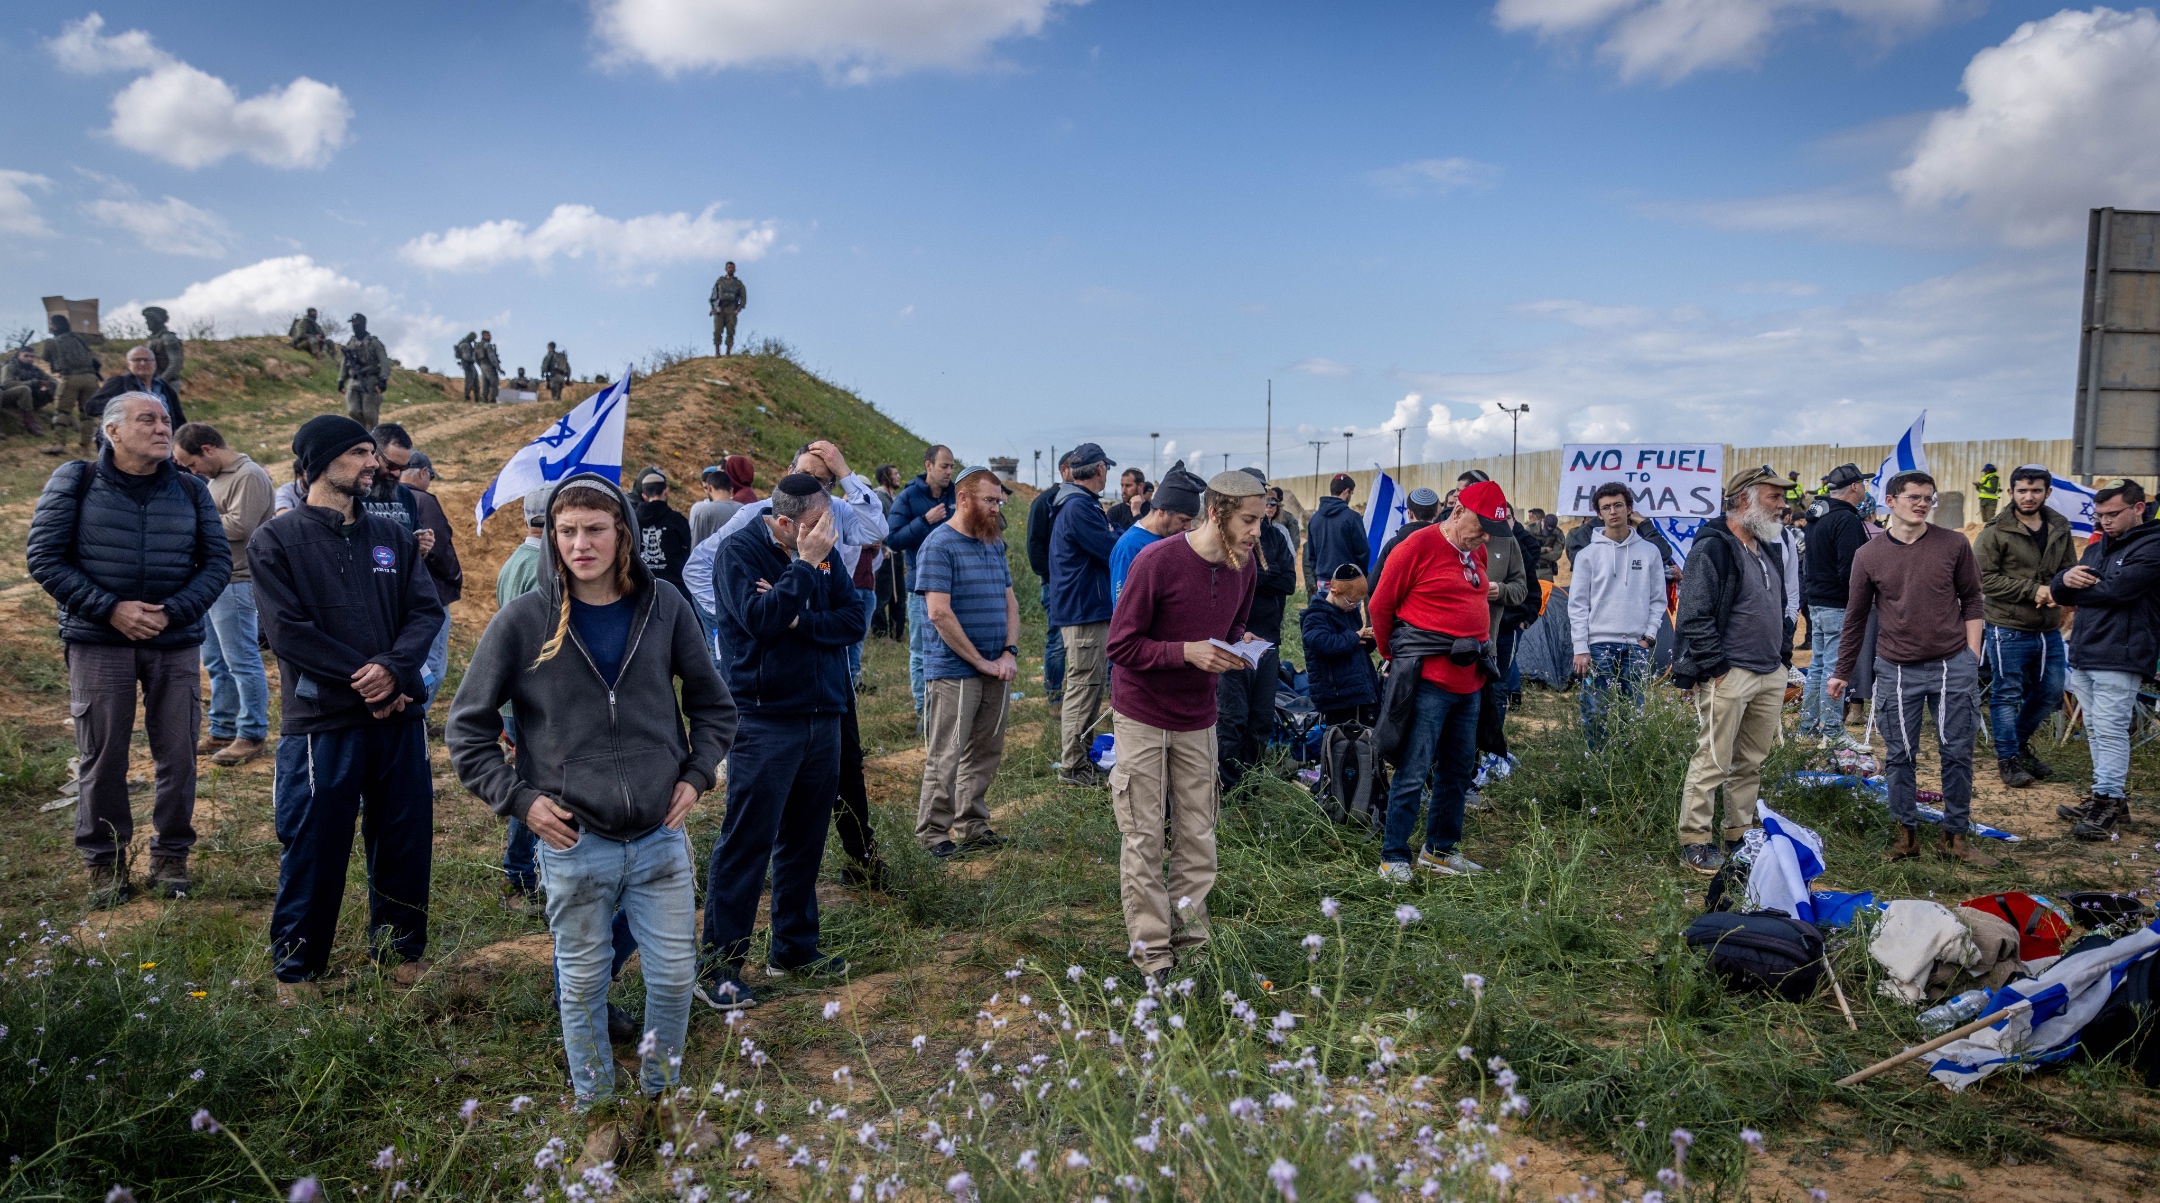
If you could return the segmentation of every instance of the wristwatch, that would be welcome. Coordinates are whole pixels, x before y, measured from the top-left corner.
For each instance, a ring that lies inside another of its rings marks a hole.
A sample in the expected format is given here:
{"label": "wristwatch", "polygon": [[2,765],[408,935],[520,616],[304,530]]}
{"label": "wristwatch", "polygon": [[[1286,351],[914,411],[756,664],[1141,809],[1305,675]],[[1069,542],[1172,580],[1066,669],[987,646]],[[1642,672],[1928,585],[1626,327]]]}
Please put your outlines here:
{"label": "wristwatch", "polygon": [[1019,650],[1016,645],[1008,644],[1002,649],[1004,653],[1012,655],[1017,659],[1019,658]]}

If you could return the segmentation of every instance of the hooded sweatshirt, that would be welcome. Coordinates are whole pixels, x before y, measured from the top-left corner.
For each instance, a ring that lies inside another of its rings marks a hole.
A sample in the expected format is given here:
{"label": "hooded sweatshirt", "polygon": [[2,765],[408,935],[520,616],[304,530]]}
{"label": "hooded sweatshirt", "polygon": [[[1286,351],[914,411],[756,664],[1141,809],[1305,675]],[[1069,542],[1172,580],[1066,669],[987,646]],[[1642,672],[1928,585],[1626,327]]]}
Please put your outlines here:
{"label": "hooded sweatshirt", "polygon": [[1574,654],[1587,655],[1594,643],[1632,643],[1656,638],[1666,613],[1666,589],[1662,560],[1657,549],[1632,527],[1624,541],[1615,542],[1600,528],[1574,558],[1568,604]]}
{"label": "hooded sweatshirt", "polygon": [[732,488],[732,500],[745,505],[760,500],[753,487],[754,471],[753,462],[746,456],[734,454],[724,458],[723,465]]}
{"label": "hooded sweatshirt", "polygon": [[[559,506],[576,495],[570,484],[593,481],[622,504],[629,529],[632,613],[616,679],[606,680],[573,622],[555,656],[536,664],[542,648],[558,629],[564,604],[563,575],[552,538],[541,538],[539,582],[532,591],[511,599],[490,622],[472,656],[451,709],[445,736],[450,757],[463,785],[498,813],[525,818],[534,798],[544,794],[572,813],[580,830],[621,842],[637,838],[663,824],[678,781],[707,792],[733,741],[737,709],[706,648],[702,627],[686,599],[675,589],[663,588],[638,555],[639,531],[634,509],[612,480],[584,472],[565,480],[550,503],[548,530]],[[515,761],[506,761],[496,740],[501,731],[498,708],[514,703],[521,734]]]}

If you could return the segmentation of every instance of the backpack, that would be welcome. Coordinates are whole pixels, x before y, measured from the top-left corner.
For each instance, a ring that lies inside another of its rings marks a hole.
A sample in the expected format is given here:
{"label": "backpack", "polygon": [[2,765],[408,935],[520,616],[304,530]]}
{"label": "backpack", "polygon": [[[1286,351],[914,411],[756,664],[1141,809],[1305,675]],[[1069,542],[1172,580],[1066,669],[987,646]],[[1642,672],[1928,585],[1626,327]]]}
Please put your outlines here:
{"label": "backpack", "polygon": [[[2091,1059],[2115,1059],[2137,1072],[2148,1087],[2160,1086],[2160,1017],[2156,1017],[2152,975],[2156,960],[2149,956],[2126,967],[2122,979],[2109,996],[2105,1004],[2079,1034],[2079,1044]],[[2110,941],[2089,939],[2077,945],[2079,949],[2104,945]]]}
{"label": "backpack", "polygon": [[1330,726],[1320,740],[1320,778],[1312,787],[1314,798],[1326,815],[1335,822],[1364,826],[1370,834],[1378,834],[1384,827],[1389,774],[1381,759],[1372,729],[1354,721]]}
{"label": "backpack", "polygon": [[1762,990],[1795,1002],[1806,1000],[1819,986],[1824,974],[1824,940],[1815,926],[1772,911],[1747,913],[1723,911],[1705,914],[1691,923],[1684,934],[1689,947],[1707,950],[1712,968],[1734,990]]}
{"label": "backpack", "polygon": [[1959,905],[2002,919],[2018,931],[2020,938],[2020,960],[2034,960],[2061,954],[2063,941],[2072,934],[2071,926],[2049,905],[2024,892],[2007,892],[1973,898]]}

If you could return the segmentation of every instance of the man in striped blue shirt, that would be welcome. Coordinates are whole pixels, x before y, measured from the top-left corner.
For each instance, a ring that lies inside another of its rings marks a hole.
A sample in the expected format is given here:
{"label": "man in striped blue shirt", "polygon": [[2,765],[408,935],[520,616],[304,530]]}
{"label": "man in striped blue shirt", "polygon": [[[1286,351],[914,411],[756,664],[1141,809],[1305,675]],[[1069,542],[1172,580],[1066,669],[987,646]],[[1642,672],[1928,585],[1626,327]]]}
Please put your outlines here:
{"label": "man in striped blue shirt", "polygon": [[924,595],[930,627],[924,639],[926,765],[918,807],[917,839],[935,858],[946,859],[963,850],[995,848],[1006,842],[991,829],[986,797],[1002,758],[1010,683],[1017,674],[1018,603],[1012,585],[1000,520],[1004,488],[989,468],[964,468],[953,484],[953,517],[932,531],[915,553],[915,591]]}

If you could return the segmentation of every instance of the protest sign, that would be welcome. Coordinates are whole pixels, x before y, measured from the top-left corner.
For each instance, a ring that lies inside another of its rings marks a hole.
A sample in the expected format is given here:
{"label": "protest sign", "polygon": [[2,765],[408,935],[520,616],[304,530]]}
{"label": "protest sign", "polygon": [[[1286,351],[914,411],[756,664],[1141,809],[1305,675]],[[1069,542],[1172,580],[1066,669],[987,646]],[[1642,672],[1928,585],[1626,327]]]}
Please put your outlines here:
{"label": "protest sign", "polygon": [[1591,498],[1598,485],[1619,480],[1633,492],[1636,513],[1649,517],[1707,519],[1720,513],[1723,443],[1704,444],[1570,444],[1563,447],[1561,480],[1555,513],[1570,516],[1595,516]]}

